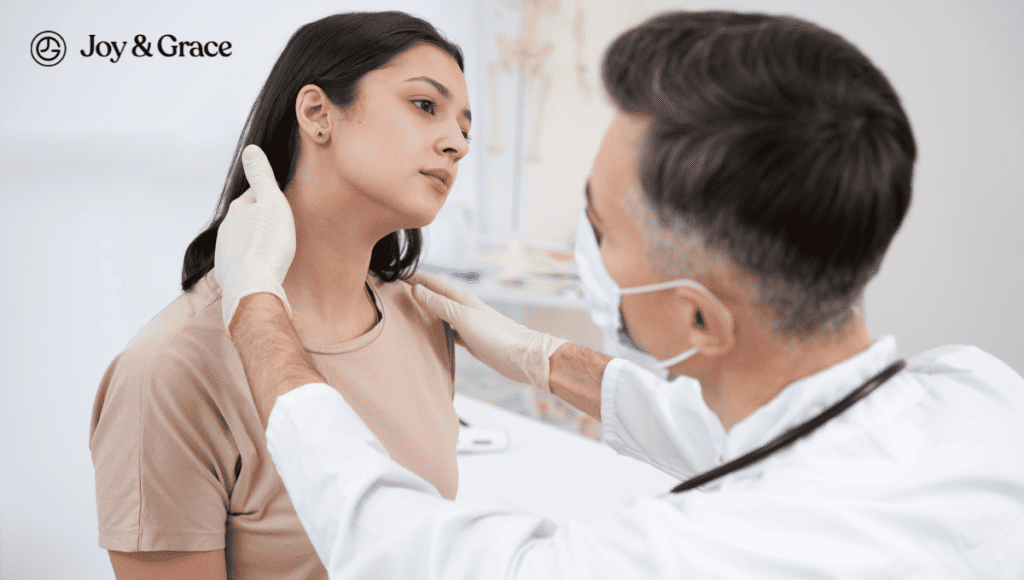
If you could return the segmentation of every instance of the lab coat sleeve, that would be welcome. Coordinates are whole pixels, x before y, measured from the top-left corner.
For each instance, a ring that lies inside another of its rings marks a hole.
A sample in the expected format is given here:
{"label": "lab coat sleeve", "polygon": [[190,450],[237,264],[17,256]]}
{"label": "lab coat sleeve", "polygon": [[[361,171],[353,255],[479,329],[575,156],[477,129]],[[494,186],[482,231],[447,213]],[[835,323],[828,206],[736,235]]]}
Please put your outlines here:
{"label": "lab coat sleeve", "polygon": [[384,580],[538,580],[650,578],[683,578],[678,561],[681,551],[694,551],[679,544],[666,550],[666,533],[671,530],[658,522],[666,514],[665,504],[652,500],[648,509],[621,508],[600,517],[594,528],[572,521],[560,525],[516,506],[498,502],[455,502],[444,499],[424,480],[391,460],[383,447],[337,391],[323,384],[310,384],[279,397],[270,416],[267,434],[268,449],[304,528],[332,580],[374,578]]}
{"label": "lab coat sleeve", "polygon": [[551,536],[557,527],[551,521],[506,504],[455,503],[443,498],[428,482],[391,460],[382,445],[335,389],[314,383],[280,396],[268,420],[267,446],[308,536],[332,579],[353,578],[421,579],[426,578],[514,578],[519,560],[535,540]]}
{"label": "lab coat sleeve", "polygon": [[602,381],[601,402],[601,413],[604,441],[619,453],[642,461],[683,480],[718,465],[725,439],[725,432],[719,420],[703,401],[699,383],[691,378],[679,377],[669,383],[636,364],[621,358],[614,358],[606,367]]}

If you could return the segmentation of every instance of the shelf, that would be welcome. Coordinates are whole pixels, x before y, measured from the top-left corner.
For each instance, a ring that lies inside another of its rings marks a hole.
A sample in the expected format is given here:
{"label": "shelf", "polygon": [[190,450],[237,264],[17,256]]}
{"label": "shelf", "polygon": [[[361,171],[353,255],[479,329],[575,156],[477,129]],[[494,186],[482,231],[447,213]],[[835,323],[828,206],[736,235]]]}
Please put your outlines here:
{"label": "shelf", "polygon": [[573,275],[527,274],[519,277],[526,288],[510,287],[510,278],[500,276],[490,271],[473,268],[459,269],[422,263],[419,269],[435,275],[456,287],[471,293],[485,301],[516,305],[539,306],[567,310],[587,312],[587,310],[578,279]]}

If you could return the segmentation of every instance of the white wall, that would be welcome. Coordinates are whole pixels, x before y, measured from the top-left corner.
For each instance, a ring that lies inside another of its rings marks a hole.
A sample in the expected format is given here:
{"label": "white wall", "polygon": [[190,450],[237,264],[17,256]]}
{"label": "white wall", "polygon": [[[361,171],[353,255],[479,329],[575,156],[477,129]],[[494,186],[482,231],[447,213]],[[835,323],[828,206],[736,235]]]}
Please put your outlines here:
{"label": "white wall", "polygon": [[[44,1],[4,6],[0,51],[0,323],[0,362],[7,375],[0,383],[0,571],[2,579],[112,579],[105,552],[97,549],[93,473],[88,447],[88,418],[99,377],[134,333],[177,294],[183,248],[211,216],[240,127],[258,89],[289,35],[301,24],[343,9],[398,7],[431,19],[466,49],[471,88],[481,64],[473,62],[476,39],[470,18],[480,7],[470,0],[281,3],[262,0],[255,2],[80,3]],[[905,354],[945,343],[974,343],[1024,371],[1024,350],[1021,346],[1024,239],[1016,223],[1024,213],[1024,47],[1020,35],[1024,13],[1020,2],[750,2],[696,4],[790,12],[838,30],[864,49],[889,75],[911,116],[921,153],[912,211],[867,299],[873,333],[896,333]],[[30,38],[46,28],[60,31],[76,51],[90,34],[130,41],[135,34],[233,41],[235,54],[227,60],[128,59],[116,64],[68,55],[62,64],[47,70],[28,57]],[[480,175],[467,163],[450,203],[472,203]],[[483,97],[470,90],[475,110]]]}

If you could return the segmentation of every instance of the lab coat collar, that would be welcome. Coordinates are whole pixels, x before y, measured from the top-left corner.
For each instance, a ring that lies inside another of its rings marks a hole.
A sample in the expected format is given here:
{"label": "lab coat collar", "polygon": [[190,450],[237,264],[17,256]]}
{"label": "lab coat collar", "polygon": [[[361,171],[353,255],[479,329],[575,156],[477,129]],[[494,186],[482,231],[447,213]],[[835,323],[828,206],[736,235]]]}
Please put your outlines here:
{"label": "lab coat collar", "polygon": [[769,402],[733,426],[726,435],[722,459],[727,462],[770,441],[788,429],[812,417],[840,399],[897,359],[897,346],[894,336],[884,336],[876,341],[866,350],[840,363],[790,384]]}

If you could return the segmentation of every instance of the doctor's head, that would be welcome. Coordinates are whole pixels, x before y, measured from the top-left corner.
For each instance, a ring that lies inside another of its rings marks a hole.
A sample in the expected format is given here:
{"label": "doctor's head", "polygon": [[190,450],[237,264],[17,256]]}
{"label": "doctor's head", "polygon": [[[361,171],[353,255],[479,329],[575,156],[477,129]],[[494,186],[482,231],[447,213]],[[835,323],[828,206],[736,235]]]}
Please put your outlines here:
{"label": "doctor's head", "polygon": [[[891,85],[861,52],[836,34],[795,18],[755,14],[674,12],[660,15],[622,34],[605,52],[603,82],[618,111],[596,158],[588,185],[591,209],[587,212],[598,236],[605,267],[622,289],[684,278],[702,283],[718,301],[689,286],[622,297],[623,321],[639,346],[660,360],[696,346],[703,357],[724,357],[740,343],[757,344],[757,337],[793,345],[832,340],[858,319],[864,286],[875,273],[908,208],[916,149],[909,122]],[[684,372],[701,364],[699,356],[678,365]]]}
{"label": "doctor's head", "polygon": [[[271,71],[250,112],[238,144],[216,214],[210,226],[187,249],[183,271],[183,288],[187,290],[212,268],[217,229],[226,214],[229,204],[249,187],[242,168],[241,152],[249,143],[259,145],[267,155],[279,185],[292,204],[297,223],[310,213],[330,231],[370,223],[367,231],[376,241],[369,269],[385,282],[397,279],[413,269],[421,251],[420,227],[430,223],[444,202],[458,172],[458,162],[468,153],[469,107],[462,51],[426,21],[401,12],[355,12],[333,15],[300,27],[291,37]],[[292,185],[305,182],[301,201],[292,194]],[[297,203],[313,211],[302,212]]]}

